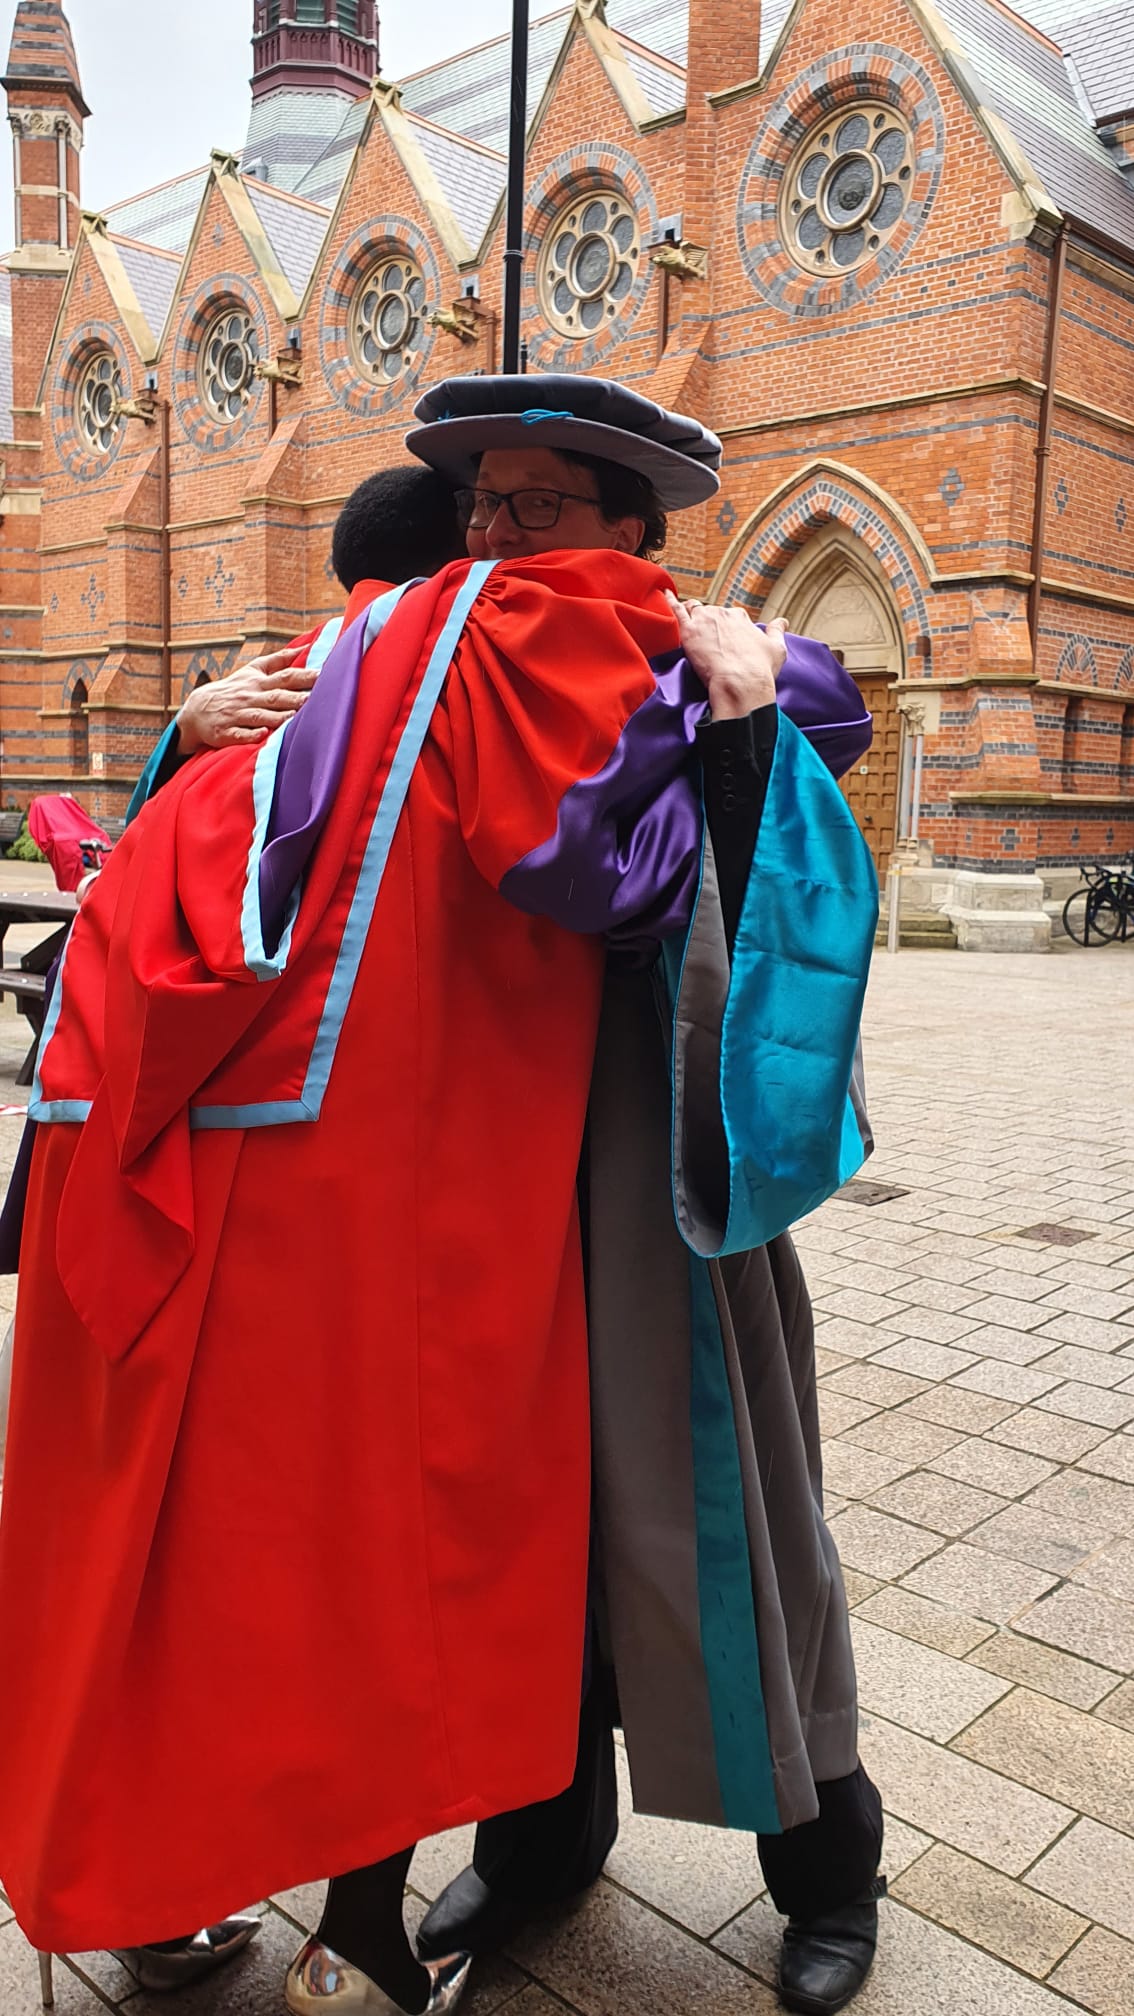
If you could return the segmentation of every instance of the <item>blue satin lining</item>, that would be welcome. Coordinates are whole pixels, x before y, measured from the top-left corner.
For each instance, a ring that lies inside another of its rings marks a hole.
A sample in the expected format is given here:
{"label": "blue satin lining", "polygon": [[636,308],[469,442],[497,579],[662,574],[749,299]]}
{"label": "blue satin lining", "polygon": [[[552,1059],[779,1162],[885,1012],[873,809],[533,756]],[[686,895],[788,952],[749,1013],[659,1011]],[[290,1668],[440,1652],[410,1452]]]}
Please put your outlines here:
{"label": "blue satin lining", "polygon": [[177,723],[175,719],[169,724],[154,748],[138,780],[128,805],[124,824],[129,826],[153,793],[159,773],[167,760],[174,752],[179,734]]}
{"label": "blue satin lining", "polygon": [[734,1406],[716,1300],[707,1264],[690,1256],[691,1411],[701,1647],[707,1678],[719,1790],[726,1826],[764,1833],[781,1833],[761,1676],[752,1575]]}
{"label": "blue satin lining", "polygon": [[[721,1113],[729,1160],[729,1210],[724,1239],[703,1256],[746,1251],[766,1244],[815,1209],[862,1166],[866,1150],[848,1093],[878,915],[877,881],[871,857],[845,799],[801,731],[781,716],[760,830],[734,950],[721,1039],[720,1088]],[[679,981],[675,1014],[679,1024],[682,1012]]]}

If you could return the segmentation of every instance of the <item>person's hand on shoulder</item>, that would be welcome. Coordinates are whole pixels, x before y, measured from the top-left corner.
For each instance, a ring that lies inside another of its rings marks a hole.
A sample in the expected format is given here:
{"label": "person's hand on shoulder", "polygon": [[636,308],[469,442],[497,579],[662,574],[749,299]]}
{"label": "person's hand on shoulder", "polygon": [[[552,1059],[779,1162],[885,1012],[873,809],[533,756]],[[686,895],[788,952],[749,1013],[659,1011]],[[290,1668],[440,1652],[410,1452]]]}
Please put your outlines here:
{"label": "person's hand on shoulder", "polygon": [[786,658],[786,620],[777,618],[761,629],[742,608],[709,605],[693,600],[681,602],[674,595],[668,595],[678,626],[682,650],[706,687],[713,720],[743,717],[776,700],[776,680]]}
{"label": "person's hand on shoulder", "polygon": [[194,689],[176,716],[180,755],[190,756],[205,748],[218,748],[258,743],[300,709],[317,681],[318,672],[296,664],[297,651],[285,650],[257,657],[219,680]]}

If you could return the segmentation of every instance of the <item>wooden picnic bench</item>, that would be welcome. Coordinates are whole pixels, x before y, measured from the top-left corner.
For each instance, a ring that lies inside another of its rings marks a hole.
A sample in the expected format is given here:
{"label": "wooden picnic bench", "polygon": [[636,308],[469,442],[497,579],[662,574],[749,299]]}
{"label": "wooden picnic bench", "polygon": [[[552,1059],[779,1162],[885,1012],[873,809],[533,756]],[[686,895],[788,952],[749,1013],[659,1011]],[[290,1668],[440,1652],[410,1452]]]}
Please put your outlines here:
{"label": "wooden picnic bench", "polygon": [[[46,975],[60,952],[78,907],[74,893],[46,890],[30,892],[0,891],[0,996],[11,995],[32,1029],[32,1041],[15,1081],[23,1087],[33,1082],[35,1061],[45,1016]],[[23,956],[18,966],[3,963],[4,941],[11,924],[44,923],[53,928]]]}

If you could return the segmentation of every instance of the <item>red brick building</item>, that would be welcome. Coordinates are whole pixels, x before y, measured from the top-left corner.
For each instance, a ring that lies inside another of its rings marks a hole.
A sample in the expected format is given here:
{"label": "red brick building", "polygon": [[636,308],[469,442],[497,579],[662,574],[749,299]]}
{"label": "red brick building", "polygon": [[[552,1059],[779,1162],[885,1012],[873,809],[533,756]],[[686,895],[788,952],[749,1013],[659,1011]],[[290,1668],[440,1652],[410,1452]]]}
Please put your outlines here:
{"label": "red brick building", "polygon": [[[849,792],[881,864],[909,825],[915,751],[923,899],[949,902],[968,940],[1042,941],[1042,900],[1076,877],[1073,863],[1134,845],[1134,0],[1021,0],[1026,17],[990,0],[864,0],[851,37],[838,0],[770,1],[666,0],[579,0],[533,25],[524,321],[531,364],[614,374],[696,413],[724,436],[727,460],[721,498],[676,522],[671,562],[685,587],[788,617],[841,649],[879,717],[875,752]],[[508,48],[451,53],[401,85],[379,80],[376,0],[251,0],[255,70],[248,132],[233,152],[95,217],[81,209],[82,87],[70,31],[57,0],[19,0],[5,82],[16,148],[16,247],[1,271],[0,786],[6,806],[68,788],[105,819],[120,815],[144,755],[187,689],[336,606],[328,543],[338,505],[363,473],[399,457],[416,388],[447,372],[498,366]]]}

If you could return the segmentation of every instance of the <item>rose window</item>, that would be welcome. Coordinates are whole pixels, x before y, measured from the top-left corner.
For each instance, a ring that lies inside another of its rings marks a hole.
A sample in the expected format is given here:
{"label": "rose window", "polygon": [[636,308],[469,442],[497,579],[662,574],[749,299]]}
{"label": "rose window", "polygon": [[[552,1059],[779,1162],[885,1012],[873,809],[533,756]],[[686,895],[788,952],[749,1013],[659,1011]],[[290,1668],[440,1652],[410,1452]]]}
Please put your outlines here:
{"label": "rose window", "polygon": [[123,398],[123,387],[120,369],[113,355],[107,350],[97,354],[86,367],[79,384],[77,396],[77,416],[78,430],[87,451],[99,455],[109,455],[116,445],[123,423],[116,411],[116,403]]}
{"label": "rose window", "polygon": [[417,362],[422,347],[425,282],[416,263],[407,257],[388,257],[370,272],[358,292],[352,316],[352,341],[356,360],[365,375],[381,383],[391,383]]}
{"label": "rose window", "polygon": [[543,309],[554,329],[569,337],[586,338],[614,319],[627,302],[637,277],[641,250],[637,217],[630,203],[618,193],[584,196],[563,210],[549,233],[540,261],[539,288]]}
{"label": "rose window", "polygon": [[877,253],[892,236],[904,214],[911,193],[914,165],[912,138],[904,119],[889,108],[868,103],[815,127],[798,150],[786,173],[780,213],[782,240],[800,265],[817,275],[853,270]]}
{"label": "rose window", "polygon": [[245,308],[233,305],[210,324],[201,349],[200,390],[209,414],[224,425],[231,425],[240,418],[252,394],[261,349],[251,313]]}

